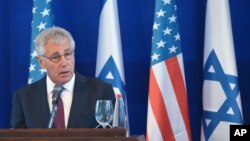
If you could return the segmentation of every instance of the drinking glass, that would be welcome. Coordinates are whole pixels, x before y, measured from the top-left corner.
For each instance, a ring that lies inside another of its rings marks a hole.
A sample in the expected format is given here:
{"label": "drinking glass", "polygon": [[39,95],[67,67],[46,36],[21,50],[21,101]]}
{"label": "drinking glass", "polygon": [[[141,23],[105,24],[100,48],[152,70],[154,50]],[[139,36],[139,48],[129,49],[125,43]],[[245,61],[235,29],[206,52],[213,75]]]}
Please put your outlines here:
{"label": "drinking glass", "polygon": [[97,129],[100,125],[104,128],[106,128],[108,125],[111,129],[113,127],[110,124],[111,120],[112,122],[113,116],[113,108],[112,101],[110,100],[97,100],[95,110],[95,117],[97,121],[100,124],[96,127]]}

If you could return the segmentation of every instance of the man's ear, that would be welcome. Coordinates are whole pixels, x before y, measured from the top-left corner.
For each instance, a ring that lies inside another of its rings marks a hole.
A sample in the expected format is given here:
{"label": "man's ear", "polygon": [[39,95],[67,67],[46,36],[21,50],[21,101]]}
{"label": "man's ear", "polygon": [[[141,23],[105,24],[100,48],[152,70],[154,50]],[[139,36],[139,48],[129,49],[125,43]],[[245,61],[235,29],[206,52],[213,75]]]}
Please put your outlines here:
{"label": "man's ear", "polygon": [[41,68],[45,69],[44,61],[42,57],[41,56],[37,56],[36,58],[41,67]]}

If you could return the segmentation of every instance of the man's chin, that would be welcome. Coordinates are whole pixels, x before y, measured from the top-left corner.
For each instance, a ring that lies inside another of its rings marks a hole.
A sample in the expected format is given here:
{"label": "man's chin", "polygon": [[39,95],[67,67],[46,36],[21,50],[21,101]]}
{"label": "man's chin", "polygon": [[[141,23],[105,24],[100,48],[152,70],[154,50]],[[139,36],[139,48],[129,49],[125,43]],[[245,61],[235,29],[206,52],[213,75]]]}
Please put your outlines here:
{"label": "man's chin", "polygon": [[72,77],[73,76],[63,76],[65,77],[60,77],[60,81],[58,81],[62,84],[64,84],[70,81]]}

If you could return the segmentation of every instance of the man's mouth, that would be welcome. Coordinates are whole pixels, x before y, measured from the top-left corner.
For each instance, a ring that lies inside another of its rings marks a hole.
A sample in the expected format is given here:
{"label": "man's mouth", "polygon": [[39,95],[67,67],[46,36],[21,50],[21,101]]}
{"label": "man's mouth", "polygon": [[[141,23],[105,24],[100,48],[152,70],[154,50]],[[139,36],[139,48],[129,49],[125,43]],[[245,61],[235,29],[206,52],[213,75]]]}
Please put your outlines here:
{"label": "man's mouth", "polygon": [[70,71],[64,71],[59,73],[62,74],[62,75],[70,73]]}

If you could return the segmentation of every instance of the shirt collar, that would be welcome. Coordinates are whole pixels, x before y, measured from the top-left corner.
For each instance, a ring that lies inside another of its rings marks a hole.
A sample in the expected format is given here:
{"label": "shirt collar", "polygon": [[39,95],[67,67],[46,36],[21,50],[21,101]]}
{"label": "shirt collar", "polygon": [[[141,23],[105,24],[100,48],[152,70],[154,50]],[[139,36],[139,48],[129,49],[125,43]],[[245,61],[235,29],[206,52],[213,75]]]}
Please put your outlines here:
{"label": "shirt collar", "polygon": [[[64,84],[63,87],[70,92],[73,93],[75,78],[75,74],[73,74],[73,76],[70,81]],[[51,94],[52,91],[55,85],[55,83],[53,83],[51,79],[50,79],[48,75],[47,75],[46,79],[47,87],[47,93],[48,95]]]}

